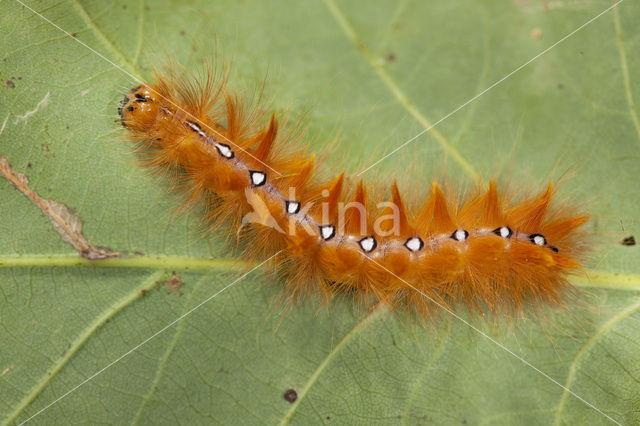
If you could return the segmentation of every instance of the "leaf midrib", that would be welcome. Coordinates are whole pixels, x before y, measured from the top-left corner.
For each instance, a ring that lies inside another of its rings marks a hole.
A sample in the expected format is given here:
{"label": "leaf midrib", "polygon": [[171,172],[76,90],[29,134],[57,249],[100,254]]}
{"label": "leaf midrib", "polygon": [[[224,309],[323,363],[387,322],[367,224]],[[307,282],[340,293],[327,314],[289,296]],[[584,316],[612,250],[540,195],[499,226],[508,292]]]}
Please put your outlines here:
{"label": "leaf midrib", "polygon": [[[245,271],[252,265],[245,260],[230,258],[213,258],[178,256],[152,255],[129,256],[93,261],[87,260],[74,254],[67,255],[38,255],[0,256],[0,268],[64,267],[99,267],[122,268],[146,268],[168,270],[210,270]],[[582,272],[571,277],[571,283],[581,288],[607,289],[631,291],[640,291],[640,274],[613,272],[595,269],[587,269]]]}

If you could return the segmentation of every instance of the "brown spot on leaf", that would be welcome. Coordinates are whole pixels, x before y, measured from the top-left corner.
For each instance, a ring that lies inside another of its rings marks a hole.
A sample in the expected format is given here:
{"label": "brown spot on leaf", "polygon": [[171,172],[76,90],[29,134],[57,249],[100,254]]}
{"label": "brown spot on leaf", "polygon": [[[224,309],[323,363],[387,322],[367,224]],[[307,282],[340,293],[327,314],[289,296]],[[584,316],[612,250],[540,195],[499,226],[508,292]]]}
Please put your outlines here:
{"label": "brown spot on leaf", "polygon": [[163,282],[163,286],[165,286],[169,287],[169,290],[167,294],[170,294],[176,292],[180,295],[182,295],[182,292],[180,288],[182,287],[183,283],[183,282],[179,276],[174,272],[172,276],[170,278]]}
{"label": "brown spot on leaf", "polygon": [[537,40],[541,38],[542,34],[542,32],[540,28],[533,28],[530,33],[530,37],[535,40]]}
{"label": "brown spot on leaf", "polygon": [[6,83],[7,87],[12,88],[12,89],[15,88],[15,83],[13,81],[9,80],[7,80]]}
{"label": "brown spot on leaf", "polygon": [[296,401],[297,399],[297,392],[293,389],[288,389],[284,394],[283,396],[286,401],[290,403],[292,403]]}
{"label": "brown spot on leaf", "polygon": [[636,245],[636,241],[634,236],[632,235],[625,238],[621,241],[621,244],[625,246],[634,246]]}
{"label": "brown spot on leaf", "polygon": [[88,260],[96,260],[119,256],[120,253],[112,251],[107,248],[94,246],[88,242],[82,233],[82,220],[76,215],[64,204],[48,199],[43,198],[29,187],[29,182],[27,177],[22,173],[13,170],[5,157],[0,156],[0,173],[15,187],[34,203],[49,219],[52,224],[53,228],[60,236],[63,241],[72,245],[81,256]]}

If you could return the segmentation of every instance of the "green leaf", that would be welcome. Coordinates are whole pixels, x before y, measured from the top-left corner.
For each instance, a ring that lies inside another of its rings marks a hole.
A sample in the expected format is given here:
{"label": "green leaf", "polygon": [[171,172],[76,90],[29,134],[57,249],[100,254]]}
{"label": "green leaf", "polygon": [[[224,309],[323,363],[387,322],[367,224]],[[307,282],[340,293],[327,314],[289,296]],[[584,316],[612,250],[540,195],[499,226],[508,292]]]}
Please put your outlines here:
{"label": "green leaf", "polygon": [[[640,97],[640,5],[626,0],[522,68],[518,68],[612,5],[610,0],[535,2],[519,1],[395,2],[339,1],[311,2],[209,1],[171,2],[25,1],[0,1],[0,152],[15,173],[27,175],[31,198],[0,177],[0,422],[71,423],[231,423],[580,424],[639,423],[640,268],[638,247],[619,244],[624,237],[639,236],[640,125],[634,104]],[[135,167],[136,155],[122,142],[115,107],[136,76],[149,77],[151,65],[168,55],[193,69],[213,55],[233,59],[232,87],[253,91],[266,78],[273,109],[304,120],[311,150],[325,150],[338,132],[340,137],[325,166],[333,172],[362,170],[434,124],[439,123],[362,176],[385,182],[397,177],[407,193],[438,175],[462,184],[497,176],[533,192],[555,178],[563,195],[581,203],[593,217],[588,228],[596,235],[588,272],[574,279],[586,294],[564,311],[536,320],[505,321],[508,327],[490,327],[474,321],[484,335],[445,312],[438,324],[411,324],[383,309],[361,312],[346,298],[323,310],[312,300],[291,307],[283,317],[278,302],[280,283],[257,269],[244,277],[241,262],[218,238],[201,238],[200,211],[174,215],[179,202],[160,180]],[[81,220],[87,244],[124,254],[106,261],[86,261],[57,231],[36,201]],[[180,289],[163,285],[174,270],[182,282]],[[298,394],[293,404],[283,397],[290,388]]]}

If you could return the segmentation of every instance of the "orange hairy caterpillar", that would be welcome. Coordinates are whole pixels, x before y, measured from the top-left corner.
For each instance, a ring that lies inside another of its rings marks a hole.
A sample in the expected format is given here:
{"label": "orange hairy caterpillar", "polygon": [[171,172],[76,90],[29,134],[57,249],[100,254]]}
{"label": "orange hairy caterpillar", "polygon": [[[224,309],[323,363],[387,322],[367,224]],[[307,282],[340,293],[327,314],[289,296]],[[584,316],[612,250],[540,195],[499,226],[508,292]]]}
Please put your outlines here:
{"label": "orange hairy caterpillar", "polygon": [[[434,184],[423,201],[406,202],[396,182],[391,185],[387,203],[382,185],[350,184],[344,175],[319,183],[314,158],[285,152],[283,146],[291,147],[295,141],[282,136],[275,114],[268,117],[260,107],[252,110],[226,87],[226,80],[208,71],[203,80],[173,71],[155,73],[155,83],[133,87],[118,107],[122,123],[146,157],[145,167],[172,171],[178,185],[186,191],[188,201],[205,200],[209,209],[206,220],[213,229],[227,222],[245,243],[248,258],[267,258],[274,255],[290,298],[297,299],[314,292],[329,300],[344,291],[390,306],[406,305],[425,315],[430,315],[430,301],[445,307],[464,305],[473,310],[490,313],[560,305],[566,291],[572,289],[567,277],[580,268],[583,235],[578,230],[589,218],[571,208],[560,208],[552,206],[552,184],[536,196],[520,200],[500,192],[492,180],[485,191],[479,189],[463,198]],[[407,205],[418,205],[412,212]]]}

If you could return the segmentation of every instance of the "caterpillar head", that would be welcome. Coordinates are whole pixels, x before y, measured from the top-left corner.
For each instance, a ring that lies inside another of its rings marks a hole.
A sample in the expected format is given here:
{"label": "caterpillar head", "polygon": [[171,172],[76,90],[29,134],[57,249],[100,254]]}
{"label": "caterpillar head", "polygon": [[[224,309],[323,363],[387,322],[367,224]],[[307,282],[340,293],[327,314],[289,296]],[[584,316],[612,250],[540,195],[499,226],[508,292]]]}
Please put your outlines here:
{"label": "caterpillar head", "polygon": [[160,96],[158,88],[150,85],[140,85],[131,89],[124,97],[120,103],[118,109],[122,125],[127,128],[136,131],[144,131],[149,129],[156,121],[159,111],[162,107],[158,101]]}

